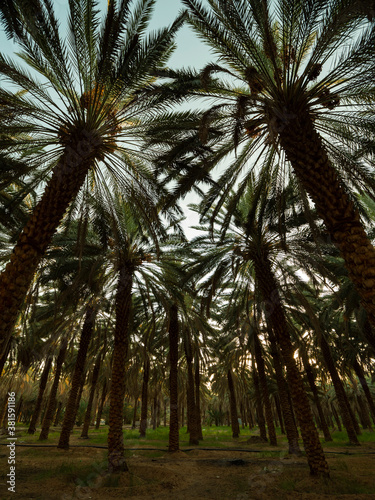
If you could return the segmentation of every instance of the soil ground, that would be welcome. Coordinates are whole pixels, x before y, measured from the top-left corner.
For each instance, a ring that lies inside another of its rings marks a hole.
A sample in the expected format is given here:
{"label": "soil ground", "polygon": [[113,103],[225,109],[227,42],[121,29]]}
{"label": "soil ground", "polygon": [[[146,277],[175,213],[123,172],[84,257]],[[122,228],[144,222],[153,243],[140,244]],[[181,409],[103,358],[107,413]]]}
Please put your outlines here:
{"label": "soil ground", "polygon": [[[362,443],[362,447],[330,447],[327,456],[331,472],[331,479],[317,479],[310,476],[305,457],[288,456],[284,442],[276,451],[265,443],[227,442],[228,447],[235,447],[242,451],[214,450],[203,450],[204,441],[199,447],[171,454],[164,451],[145,450],[145,445],[140,444],[136,450],[126,452],[129,471],[118,475],[109,475],[106,469],[106,449],[90,447],[90,442],[81,440],[73,435],[70,443],[81,447],[71,447],[69,451],[59,450],[55,447],[16,447],[16,493],[7,491],[8,458],[9,454],[5,438],[1,438],[0,455],[0,500],[22,499],[53,500],[107,500],[123,498],[139,499],[192,500],[313,500],[326,499],[375,500],[375,443]],[[17,444],[22,444],[22,436],[17,439]]]}

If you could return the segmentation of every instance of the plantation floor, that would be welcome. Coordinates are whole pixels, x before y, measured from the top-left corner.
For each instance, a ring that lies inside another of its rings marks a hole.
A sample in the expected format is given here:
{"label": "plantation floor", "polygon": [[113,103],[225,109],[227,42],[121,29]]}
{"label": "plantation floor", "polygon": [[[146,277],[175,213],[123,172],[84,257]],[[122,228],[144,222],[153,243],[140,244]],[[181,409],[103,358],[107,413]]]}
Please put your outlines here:
{"label": "plantation floor", "polygon": [[[8,448],[0,445],[0,500],[18,499],[59,500],[85,499],[101,500],[127,498],[134,500],[147,499],[180,500],[307,500],[332,499],[375,500],[375,442],[363,443],[360,448],[327,446],[327,458],[331,471],[331,480],[311,479],[305,457],[291,457],[285,453],[285,443],[281,443],[279,452],[265,444],[249,445],[242,437],[241,441],[230,441],[221,444],[240,449],[257,449],[261,452],[229,451],[206,451],[198,448],[207,446],[204,442],[193,450],[171,454],[164,451],[143,450],[151,445],[140,443],[136,450],[127,452],[127,461],[130,471],[119,475],[108,475],[106,468],[106,450],[95,448],[71,448],[68,452],[54,448],[16,447],[16,493],[7,492]],[[78,436],[72,436],[71,443],[90,446],[92,442],[79,440]],[[22,443],[22,435],[17,441]],[[6,443],[3,437],[0,442]]]}

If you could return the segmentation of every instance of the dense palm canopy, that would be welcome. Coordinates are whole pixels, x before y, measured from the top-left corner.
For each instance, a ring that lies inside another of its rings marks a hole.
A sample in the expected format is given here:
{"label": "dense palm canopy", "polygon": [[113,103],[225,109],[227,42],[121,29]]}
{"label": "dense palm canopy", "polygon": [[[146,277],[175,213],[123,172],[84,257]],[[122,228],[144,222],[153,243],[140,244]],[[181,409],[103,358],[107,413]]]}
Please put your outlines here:
{"label": "dense palm canopy", "polygon": [[[22,66],[5,56],[0,55],[0,70],[2,79],[24,92],[14,92],[2,86],[1,93],[2,112],[15,117],[3,123],[1,150],[4,163],[12,165],[13,158],[21,158],[31,166],[26,173],[33,182],[26,185],[27,189],[36,185],[45,190],[20,237],[8,265],[1,278],[0,292],[3,311],[0,340],[2,349],[13,327],[17,314],[36,268],[67,208],[86,184],[86,189],[95,189],[98,196],[105,196],[113,185],[120,185],[124,196],[133,198],[140,212],[149,218],[153,215],[151,200],[156,196],[150,180],[153,175],[147,163],[148,153],[138,145],[147,123],[153,116],[157,87],[150,72],[164,65],[173,47],[173,37],[182,21],[181,17],[168,29],[162,30],[146,38],[145,33],[155,0],[144,0],[137,2],[109,2],[105,18],[101,21],[96,2],[70,1],[67,38],[62,36],[50,1],[31,2],[15,1],[2,4],[2,18],[8,33],[20,45]],[[5,170],[5,181],[14,182],[15,176]],[[25,176],[25,170],[19,169],[19,174]]]}
{"label": "dense palm canopy", "polygon": [[[169,73],[181,93],[210,103],[197,125],[181,140],[176,133],[175,143],[170,140],[166,158],[175,158],[174,166],[180,182],[176,196],[190,183],[193,175],[198,180],[204,180],[210,170],[223,160],[222,172],[205,197],[202,209],[207,210],[215,199],[219,200],[217,211],[235,186],[239,198],[244,192],[254,169],[261,170],[265,183],[269,182],[270,172],[278,172],[273,178],[282,188],[294,175],[298,180],[301,196],[305,201],[305,211],[309,212],[309,195],[343,257],[351,278],[356,286],[371,323],[375,325],[375,252],[363,228],[357,202],[352,193],[353,188],[360,192],[374,193],[374,116],[372,111],[375,65],[375,28],[371,6],[364,2],[342,1],[243,1],[208,0],[207,5],[195,0],[183,0],[189,11],[188,21],[195,31],[212,49],[218,60],[198,72],[190,70]],[[157,127],[151,141],[166,137]],[[188,146],[195,150],[195,158],[189,157],[186,150]],[[200,139],[201,147],[193,140],[192,131]]]}

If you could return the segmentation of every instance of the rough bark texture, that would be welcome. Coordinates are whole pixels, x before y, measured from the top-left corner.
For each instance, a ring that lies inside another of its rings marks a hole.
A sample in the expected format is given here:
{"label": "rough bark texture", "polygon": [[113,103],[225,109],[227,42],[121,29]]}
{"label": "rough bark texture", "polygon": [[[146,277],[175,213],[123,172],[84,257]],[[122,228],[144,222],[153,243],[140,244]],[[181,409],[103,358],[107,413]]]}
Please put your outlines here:
{"label": "rough bark texture", "polygon": [[148,398],[148,387],[150,371],[150,361],[148,355],[144,362],[144,366],[142,386],[141,405],[140,429],[140,438],[146,438],[147,422]]}
{"label": "rough bark texture", "polygon": [[274,425],[272,411],[267,382],[265,371],[265,367],[260,344],[257,333],[258,332],[254,331],[254,350],[257,367],[258,369],[259,379],[262,391],[265,411],[265,415],[267,424],[269,438],[271,446],[277,446],[277,441],[275,427]]}
{"label": "rough bark texture", "polygon": [[227,374],[228,386],[230,398],[230,412],[231,416],[232,438],[238,438],[240,433],[239,423],[238,421],[237,402],[234,385],[232,372],[228,368]]}
{"label": "rough bark texture", "polygon": [[369,407],[373,422],[374,422],[375,425],[375,405],[369,388],[362,368],[361,366],[356,359],[355,359],[352,364],[352,365],[359,380],[365,395]]}
{"label": "rough bark texture", "polygon": [[254,388],[256,403],[256,413],[257,421],[260,433],[260,437],[265,441],[267,441],[267,435],[263,407],[261,396],[260,386],[258,373],[254,363],[253,362],[252,371],[252,376]]}
{"label": "rough bark texture", "polygon": [[298,439],[299,439],[298,431],[295,420],[286,382],[284,378],[281,358],[274,334],[270,325],[267,322],[268,328],[268,335],[270,342],[270,350],[273,361],[281,408],[284,419],[285,427],[289,448],[289,453],[292,454],[301,455]]}
{"label": "rough bark texture", "polygon": [[93,370],[89,397],[84,420],[83,427],[81,435],[81,438],[88,438],[88,434],[91,418],[92,409],[94,398],[97,383],[99,375],[101,362],[101,358],[102,354],[100,353],[97,357]]}
{"label": "rough bark texture", "polygon": [[47,409],[44,418],[41,432],[39,436],[39,440],[42,441],[48,439],[49,430],[52,423],[55,411],[56,405],[56,396],[60,379],[62,368],[65,358],[67,350],[67,342],[63,342],[56,360],[56,363],[54,379],[49,396]]}
{"label": "rough bark texture", "polygon": [[327,342],[323,336],[321,336],[320,341],[321,348],[325,363],[330,374],[335,391],[340,410],[341,415],[350,443],[354,445],[359,445],[356,431],[351,417],[347,399],[343,385],[338,373]]}
{"label": "rough bark texture", "polygon": [[318,412],[321,425],[321,428],[323,432],[325,441],[333,441],[327,423],[323,410],[321,405],[317,387],[315,383],[315,377],[312,369],[309,363],[306,353],[302,351],[302,360],[307,379],[314,398],[315,405]]}
{"label": "rough bark texture", "polygon": [[0,357],[4,352],[15,323],[37,267],[49,244],[65,212],[78,193],[90,168],[95,160],[98,143],[98,140],[93,132],[78,131],[72,138],[70,144],[66,145],[65,151],[57,164],[40,200],[23,230],[14,249],[9,262],[0,277],[0,301],[2,313],[0,321]]}
{"label": "rough bark texture", "polygon": [[76,415],[77,399],[84,375],[85,363],[88,349],[94,328],[95,318],[97,310],[90,305],[87,308],[85,319],[81,334],[75,367],[72,379],[72,383],[67,404],[58,445],[58,448],[65,449],[69,449],[69,442],[71,430],[73,429]]}
{"label": "rough bark texture", "polygon": [[266,254],[258,254],[254,261],[254,265],[257,282],[263,299],[269,306],[267,313],[272,329],[280,346],[287,373],[288,384],[290,389],[294,407],[298,420],[311,474],[318,475],[329,476],[329,470],[314,422],[308,398],[304,387],[303,382],[294,358],[294,352],[284,311],[282,306],[278,289],[277,283],[272,271],[270,262]]}
{"label": "rough bark texture", "polygon": [[101,417],[104,405],[105,399],[107,395],[107,381],[105,380],[103,385],[102,392],[99,404],[96,420],[95,428],[99,430],[100,426]]}
{"label": "rough bark texture", "polygon": [[197,354],[195,358],[195,386],[196,406],[195,404],[196,412],[196,416],[198,431],[198,436],[199,440],[203,440],[202,423],[201,413],[200,396],[200,382],[199,359],[199,355]]}
{"label": "rough bark texture", "polygon": [[35,406],[31,421],[28,430],[28,434],[34,434],[36,430],[36,425],[41,411],[44,392],[47,384],[48,378],[52,363],[52,356],[48,355],[40,380],[38,395]]}
{"label": "rough bark texture", "polygon": [[[314,202],[319,215],[323,220],[333,240],[339,249],[350,277],[360,295],[362,304],[366,311],[371,325],[375,327],[375,250],[369,240],[360,220],[359,214],[344,188],[324,149],[321,138],[314,128],[312,119],[308,112],[302,109],[296,110],[291,103],[289,111],[287,123],[280,123],[280,143],[298,178]],[[374,349],[374,337],[370,336],[367,339]]]}
{"label": "rough bark texture", "polygon": [[187,364],[187,372],[188,376],[187,389],[187,399],[188,421],[189,443],[191,445],[199,445],[199,432],[198,427],[196,410],[195,389],[193,369],[193,359],[192,348],[190,338],[188,334],[184,338],[184,345]]}
{"label": "rough bark texture", "polygon": [[128,468],[124,457],[123,428],[123,408],[125,392],[125,383],[126,363],[128,354],[129,336],[129,322],[131,310],[132,292],[132,286],[134,269],[132,265],[127,266],[123,265],[120,268],[116,298],[116,320],[114,340],[114,348],[112,366],[112,376],[110,392],[109,426],[108,441],[108,453],[109,471],[114,472],[128,471]]}
{"label": "rough bark texture", "polygon": [[178,407],[178,348],[179,334],[178,309],[176,305],[172,305],[170,309],[169,330],[168,329],[169,337],[169,355],[170,369],[169,380],[170,402],[170,415],[168,451],[173,452],[179,450],[179,430]]}

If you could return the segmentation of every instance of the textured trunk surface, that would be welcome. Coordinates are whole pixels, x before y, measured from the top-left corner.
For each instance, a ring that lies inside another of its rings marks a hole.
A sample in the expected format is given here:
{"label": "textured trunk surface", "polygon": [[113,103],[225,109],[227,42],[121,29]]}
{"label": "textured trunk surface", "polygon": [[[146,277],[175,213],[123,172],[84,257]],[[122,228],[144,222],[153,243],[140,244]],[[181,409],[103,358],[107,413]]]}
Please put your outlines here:
{"label": "textured trunk surface", "polygon": [[303,382],[294,358],[294,352],[284,311],[281,302],[276,280],[273,274],[267,255],[258,255],[258,258],[253,261],[258,285],[264,301],[268,303],[272,299],[268,312],[267,312],[272,329],[280,346],[287,372],[287,377],[295,411],[298,420],[311,474],[329,476],[329,470],[314,422],[308,398],[304,387]]}
{"label": "textured trunk surface", "polygon": [[38,395],[34,410],[30,424],[28,430],[28,434],[34,434],[36,430],[36,425],[41,411],[43,398],[45,389],[47,384],[48,378],[52,363],[52,356],[48,355],[48,357],[41,375],[39,387]]}
{"label": "textured trunk surface", "polygon": [[105,399],[107,395],[107,382],[105,379],[104,384],[102,390],[101,398],[99,404],[96,420],[95,428],[99,430],[100,426],[101,417],[104,405]]}
{"label": "textured trunk surface", "polygon": [[0,357],[4,352],[18,315],[38,265],[48,246],[65,212],[78,193],[90,168],[94,161],[97,147],[93,133],[78,133],[72,140],[71,145],[67,146],[50,179],[40,200],[23,230],[14,249],[9,262],[0,277],[0,305],[2,312],[0,323]]}
{"label": "textured trunk surface", "polygon": [[330,347],[323,336],[321,336],[320,341],[321,348],[325,363],[330,374],[335,391],[340,410],[341,415],[350,443],[354,445],[359,445],[359,443],[350,413],[349,405],[342,382],[339,376],[333,359],[330,351]]}
{"label": "textured trunk surface", "polygon": [[55,416],[54,425],[55,426],[57,426],[59,422],[62,408],[62,402],[59,402],[57,408]]}
{"label": "textured trunk surface", "polygon": [[256,413],[258,425],[260,433],[260,437],[265,441],[267,441],[267,435],[264,415],[260,387],[259,378],[256,367],[253,362],[252,375],[255,395],[256,403]]}
{"label": "textured trunk surface", "polygon": [[333,441],[327,423],[323,410],[321,405],[317,387],[315,383],[315,377],[312,369],[309,363],[306,353],[302,351],[302,361],[309,385],[313,395],[316,408],[318,412],[322,430],[323,432],[325,441]]}
{"label": "textured trunk surface", "polygon": [[172,305],[170,311],[169,332],[169,355],[170,369],[169,380],[170,402],[170,413],[169,436],[169,440],[168,451],[173,452],[179,450],[179,432],[178,409],[178,350],[179,334],[178,309],[176,305]]}
{"label": "textured trunk surface", "polygon": [[94,398],[97,383],[99,375],[101,362],[101,352],[97,358],[93,369],[91,385],[90,390],[89,398],[86,410],[84,422],[82,431],[81,438],[88,438],[88,434],[91,418],[92,409]]}
{"label": "textured trunk surface", "polygon": [[187,383],[187,408],[189,440],[189,445],[199,445],[199,432],[197,418],[196,408],[195,389],[193,369],[193,359],[192,348],[189,333],[184,338],[185,356],[186,354],[188,380]]}
{"label": "textured trunk surface", "polygon": [[369,407],[373,422],[374,422],[375,425],[375,405],[369,388],[362,368],[360,364],[355,359],[352,365],[359,380],[365,395]]}
{"label": "textured trunk surface", "polygon": [[237,402],[232,373],[230,369],[228,369],[227,374],[228,386],[230,398],[230,412],[231,416],[232,438],[238,438],[240,433],[239,423],[238,421]]}
{"label": "textured trunk surface", "polygon": [[299,437],[290,400],[287,384],[284,378],[281,358],[274,334],[271,327],[267,321],[268,329],[268,335],[270,342],[271,354],[273,361],[281,408],[284,419],[285,427],[289,448],[289,453],[292,454],[301,455],[301,452],[298,441]]}
{"label": "textured trunk surface", "polygon": [[201,413],[200,396],[200,380],[199,359],[199,355],[197,354],[195,358],[195,386],[196,406],[195,404],[196,412],[196,416],[198,431],[198,436],[199,440],[203,440],[202,423]]}
{"label": "textured trunk surface", "polygon": [[147,358],[144,363],[143,380],[142,385],[141,406],[140,429],[140,438],[146,438],[147,422],[148,397],[148,388],[150,369],[150,361],[147,355]]}
{"label": "textured trunk surface", "polygon": [[96,313],[96,309],[89,305],[87,308],[84,324],[82,329],[75,367],[72,379],[72,383],[62,425],[62,428],[58,444],[58,448],[65,449],[69,449],[70,434],[73,428],[76,416],[77,400],[78,396],[84,376],[85,364],[87,353],[94,327]]}
{"label": "textured trunk surface", "polygon": [[59,353],[57,357],[55,371],[54,379],[49,396],[47,409],[44,418],[40,435],[38,440],[47,440],[48,438],[49,430],[52,423],[55,411],[56,405],[56,396],[60,379],[62,368],[65,358],[67,350],[67,342],[64,342],[60,349]]}
{"label": "textured trunk surface", "polygon": [[[280,135],[280,143],[298,178],[314,202],[319,215],[323,220],[333,240],[339,249],[349,273],[350,278],[355,285],[372,326],[375,327],[375,250],[369,240],[360,220],[359,214],[342,185],[323,147],[321,138],[315,130],[310,115],[306,112],[298,111],[294,113],[291,108],[291,115],[295,117],[288,122],[288,126],[282,128]],[[374,337],[370,336],[366,338],[375,349]]]}
{"label": "textured trunk surface", "polygon": [[131,310],[133,274],[134,269],[131,265],[127,266],[123,265],[120,269],[116,298],[116,320],[114,340],[114,348],[112,366],[112,376],[110,392],[109,426],[108,439],[108,454],[109,470],[112,472],[119,472],[128,470],[124,455],[123,430],[123,410],[125,391],[125,383],[126,363],[128,354],[129,336],[129,322]]}
{"label": "textured trunk surface", "polygon": [[266,421],[268,430],[269,439],[272,446],[277,446],[277,441],[275,428],[273,418],[269,393],[265,371],[265,367],[260,344],[257,332],[254,330],[254,350],[257,367],[258,369],[259,379],[262,391],[264,404]]}

